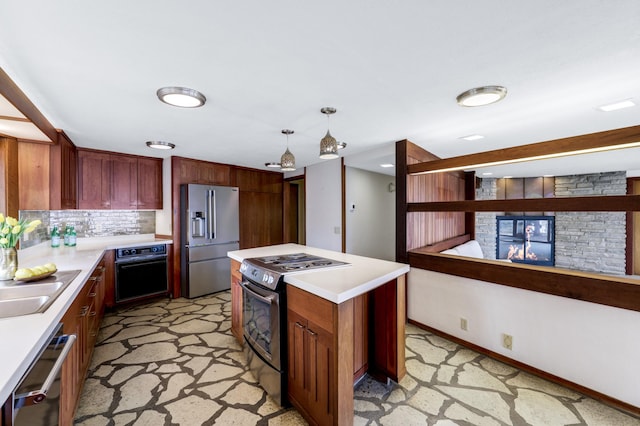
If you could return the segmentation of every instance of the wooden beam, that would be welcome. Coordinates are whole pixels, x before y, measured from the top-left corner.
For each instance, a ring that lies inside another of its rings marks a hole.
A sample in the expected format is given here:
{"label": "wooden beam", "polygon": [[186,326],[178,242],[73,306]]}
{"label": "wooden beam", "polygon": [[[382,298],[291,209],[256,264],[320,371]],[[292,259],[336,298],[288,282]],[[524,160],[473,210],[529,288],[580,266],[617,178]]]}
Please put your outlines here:
{"label": "wooden beam", "polygon": [[568,212],[585,211],[605,211],[609,212],[618,211],[626,212],[633,211],[640,211],[640,195],[618,195],[614,196],[595,196],[525,199],[495,200],[457,201],[411,203],[407,205],[407,212],[495,212],[518,211],[530,212],[545,211],[564,211]]}
{"label": "wooden beam", "polygon": [[559,154],[564,154],[591,149],[598,149],[636,142],[640,142],[640,126],[629,127],[565,138],[489,151],[408,165],[408,174],[431,173],[438,171],[470,169],[475,168],[480,164],[489,164],[497,162],[514,162],[526,158],[536,159],[536,157]]}
{"label": "wooden beam", "polygon": [[458,256],[418,252],[418,250],[409,252],[409,262],[411,267],[423,269],[527,290],[636,311],[640,311],[640,281],[632,279],[578,271],[554,267],[548,267]]}
{"label": "wooden beam", "polygon": [[57,132],[55,128],[28,98],[6,73],[0,67],[0,95],[4,96],[5,98],[50,139],[52,143],[57,143]]}

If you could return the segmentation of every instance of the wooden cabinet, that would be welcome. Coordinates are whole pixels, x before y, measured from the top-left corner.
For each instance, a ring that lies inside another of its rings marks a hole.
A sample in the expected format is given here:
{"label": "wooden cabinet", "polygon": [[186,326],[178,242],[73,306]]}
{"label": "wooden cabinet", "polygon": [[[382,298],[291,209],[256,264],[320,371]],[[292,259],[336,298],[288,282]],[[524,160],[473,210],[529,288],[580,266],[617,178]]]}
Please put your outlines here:
{"label": "wooden cabinet", "polygon": [[49,206],[50,191],[49,186],[49,145],[37,143],[18,142],[18,179],[20,187],[19,196],[19,205],[20,210],[47,210]]}
{"label": "wooden cabinet", "polygon": [[199,184],[232,186],[234,183],[232,177],[232,173],[233,167],[229,165],[179,157],[174,157],[173,167],[177,169],[178,173],[177,180],[182,184],[192,183]]}
{"label": "wooden cabinet", "polygon": [[[338,354],[338,337],[344,330],[338,328],[339,311],[338,306],[326,300],[292,286],[287,286],[288,378],[288,395],[290,401],[310,423],[326,425],[339,423],[339,411],[351,408],[351,417],[353,417],[353,317],[343,324],[350,332],[341,336],[349,341],[343,355],[348,362],[339,363]],[[349,373],[350,395],[342,395],[339,401],[339,371],[344,373],[344,366]],[[342,401],[350,398],[352,402]],[[346,306],[353,306],[349,301]]]}
{"label": "wooden cabinet", "polygon": [[[288,310],[288,338],[289,362],[288,391],[290,400],[293,405],[300,408],[318,424],[327,425],[334,423],[333,419],[335,410],[332,394],[335,390],[335,382],[332,374],[334,367],[334,348],[332,330],[328,330],[321,325],[304,317],[294,310]],[[323,306],[318,306],[319,310],[324,311]],[[330,308],[327,313],[331,316]]]}
{"label": "wooden cabinet", "polygon": [[78,202],[79,209],[107,209],[111,208],[111,155],[107,153],[89,150],[79,149],[78,154],[79,179]]}
{"label": "wooden cabinet", "polygon": [[77,339],[75,343],[64,362],[62,370],[61,383],[60,412],[60,425],[73,425],[73,419],[85,379],[104,312],[104,280],[106,268],[104,257],[87,280],[80,292],[63,317],[63,330],[65,334],[75,334]]}
{"label": "wooden cabinet", "polygon": [[110,207],[113,209],[136,209],[138,197],[138,162],[137,158],[131,156],[110,154],[111,168],[111,200]]}
{"label": "wooden cabinet", "polygon": [[240,284],[242,280],[242,276],[239,271],[241,263],[231,258],[231,292],[232,314],[232,318],[231,331],[239,343],[243,345],[243,297],[242,288]]}
{"label": "wooden cabinet", "polygon": [[162,160],[158,159],[140,157],[137,161],[137,209],[163,209],[162,170]]}
{"label": "wooden cabinet", "polygon": [[79,149],[78,154],[79,180],[79,195],[78,206],[82,209],[162,209],[162,159],[133,156],[93,150]]}
{"label": "wooden cabinet", "polygon": [[288,395],[290,401],[310,424],[331,425],[353,425],[353,385],[367,371],[383,382],[389,379],[399,382],[406,372],[405,365],[404,326],[405,322],[404,291],[405,282],[404,275],[360,296],[336,304],[291,285],[287,285]]}
{"label": "wooden cabinet", "polygon": [[50,164],[50,178],[49,185],[50,189],[49,198],[49,209],[53,210],[68,209],[73,209],[77,208],[77,172],[78,168],[77,149],[76,147],[63,131],[58,131],[58,144],[51,146],[49,158]]}

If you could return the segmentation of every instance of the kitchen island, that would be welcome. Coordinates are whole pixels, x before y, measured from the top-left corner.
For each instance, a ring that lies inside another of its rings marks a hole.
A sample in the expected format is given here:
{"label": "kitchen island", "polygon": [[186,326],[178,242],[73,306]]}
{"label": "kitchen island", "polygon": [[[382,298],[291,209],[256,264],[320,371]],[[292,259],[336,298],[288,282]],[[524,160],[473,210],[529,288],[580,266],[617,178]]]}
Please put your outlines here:
{"label": "kitchen island", "polygon": [[[288,399],[311,424],[353,424],[353,384],[367,372],[377,379],[398,381],[406,374],[404,334],[406,316],[405,297],[405,274],[410,270],[408,265],[294,244],[284,244],[230,252],[228,256],[232,259],[232,275],[237,281],[237,264],[248,258],[304,253],[349,263],[346,267],[331,268],[285,274],[287,302]],[[232,291],[232,310],[242,310],[241,293]],[[232,318],[241,317],[241,312],[232,312]]]}
{"label": "kitchen island", "polygon": [[[38,355],[40,349],[46,342],[51,333],[61,321],[69,309],[82,292],[95,269],[101,261],[106,250],[118,247],[133,247],[150,243],[161,244],[171,244],[172,240],[156,239],[153,234],[135,235],[78,239],[77,247],[67,247],[51,248],[47,242],[18,252],[19,267],[31,267],[50,262],[56,263],[58,271],[79,270],[78,275],[68,284],[64,290],[44,312],[5,318],[0,318],[0,337],[8,348],[0,352],[0,403],[6,401],[29,367]],[[16,285],[13,281],[0,281],[0,286],[9,286]]]}

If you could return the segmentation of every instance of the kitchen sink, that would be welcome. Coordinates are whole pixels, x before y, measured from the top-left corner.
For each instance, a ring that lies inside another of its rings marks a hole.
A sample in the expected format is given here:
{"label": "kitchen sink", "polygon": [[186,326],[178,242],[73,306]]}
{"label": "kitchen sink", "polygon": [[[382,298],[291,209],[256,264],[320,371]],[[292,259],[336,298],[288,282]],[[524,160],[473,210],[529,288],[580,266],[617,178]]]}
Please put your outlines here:
{"label": "kitchen sink", "polygon": [[54,274],[39,281],[24,283],[12,282],[6,283],[0,287],[0,318],[5,318],[44,312],[66,288],[80,272],[80,270],[70,270],[68,271],[58,271]]}
{"label": "kitchen sink", "polygon": [[34,297],[24,297],[12,299],[0,300],[0,318],[4,318],[30,314],[44,311],[52,301],[50,296],[38,296]]}
{"label": "kitchen sink", "polygon": [[40,283],[24,284],[0,287],[0,302],[9,299],[27,298],[41,296],[51,296],[65,286],[65,283],[61,281],[56,281],[49,283]]}

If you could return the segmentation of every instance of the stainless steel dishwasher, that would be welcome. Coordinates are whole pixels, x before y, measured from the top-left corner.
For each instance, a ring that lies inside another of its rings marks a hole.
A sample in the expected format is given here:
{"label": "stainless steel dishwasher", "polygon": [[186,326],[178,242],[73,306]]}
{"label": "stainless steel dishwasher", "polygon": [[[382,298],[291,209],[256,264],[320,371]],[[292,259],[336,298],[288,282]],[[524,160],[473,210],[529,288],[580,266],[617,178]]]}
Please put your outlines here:
{"label": "stainless steel dishwasher", "polygon": [[5,420],[10,421],[13,426],[27,425],[32,426],[41,426],[58,425],[60,405],[60,373],[64,362],[76,339],[76,335],[62,335],[62,326],[60,322],[35,360],[22,378],[20,383],[14,391],[12,397],[6,403],[4,409]]}

